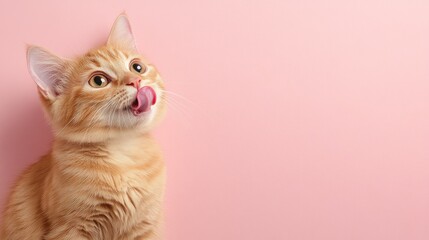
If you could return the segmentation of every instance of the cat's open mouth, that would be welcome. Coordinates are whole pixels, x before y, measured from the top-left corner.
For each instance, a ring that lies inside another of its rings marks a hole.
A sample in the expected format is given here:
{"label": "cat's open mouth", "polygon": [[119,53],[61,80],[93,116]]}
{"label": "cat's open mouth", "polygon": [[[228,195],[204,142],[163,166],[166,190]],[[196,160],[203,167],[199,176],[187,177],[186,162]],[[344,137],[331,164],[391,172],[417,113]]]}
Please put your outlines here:
{"label": "cat's open mouth", "polygon": [[132,103],[130,107],[130,108],[132,112],[135,116],[138,116],[142,114],[151,110],[151,106],[153,106],[156,102],[156,94],[153,88],[148,86],[143,86],[145,87],[140,88],[137,93],[136,98]]}

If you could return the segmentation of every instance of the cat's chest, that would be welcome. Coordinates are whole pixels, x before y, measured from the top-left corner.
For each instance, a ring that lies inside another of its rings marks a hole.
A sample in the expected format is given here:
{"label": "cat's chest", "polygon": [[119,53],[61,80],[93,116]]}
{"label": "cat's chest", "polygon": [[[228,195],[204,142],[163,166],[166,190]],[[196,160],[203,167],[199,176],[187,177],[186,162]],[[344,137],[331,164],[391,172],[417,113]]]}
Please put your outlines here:
{"label": "cat's chest", "polygon": [[104,214],[111,221],[111,225],[114,226],[115,232],[126,232],[144,222],[149,223],[155,222],[161,210],[161,206],[163,189],[163,184],[161,183],[161,179],[156,181],[148,181],[147,176],[147,169],[140,169],[133,167],[122,171],[121,175],[112,176],[112,183],[109,185],[109,189],[97,192],[102,196],[96,200],[98,201],[93,209],[96,209],[95,215]]}
{"label": "cat's chest", "polygon": [[129,171],[120,175],[115,177],[114,182],[111,186],[111,191],[106,198],[107,202],[113,203],[117,211],[123,211],[124,216],[130,217],[137,214],[142,211],[146,204],[146,200],[153,197],[150,193],[151,186],[145,182],[144,178],[142,173]]}
{"label": "cat's chest", "polygon": [[[70,179],[71,176],[77,176],[78,187],[88,195],[76,197],[82,200],[78,203],[89,203],[90,209],[95,211],[96,214],[107,209],[106,214],[112,214],[111,218],[119,221],[134,222],[140,220],[146,216],[147,211],[158,211],[163,194],[164,186],[164,166],[159,149],[151,141],[143,139],[142,141],[122,141],[112,142],[103,149],[103,154],[85,156],[77,156],[73,159],[85,159],[78,163],[74,161],[72,166],[63,169],[67,174],[63,179]],[[75,192],[76,186],[68,184]],[[75,167],[79,164],[79,168]]]}
{"label": "cat's chest", "polygon": [[120,204],[117,210],[123,210],[129,218],[135,216],[143,215],[148,209],[155,210],[162,198],[164,181],[164,166],[160,157],[153,156],[149,157],[143,155],[137,156],[131,156],[126,154],[122,155],[117,154],[115,158],[123,163],[120,167],[119,174],[114,177],[114,182],[111,186],[112,190],[112,199]]}
{"label": "cat's chest", "polygon": [[116,154],[111,157],[114,157],[111,162],[115,162],[116,174],[111,175],[113,183],[111,186],[112,190],[120,196],[130,198],[130,200],[137,200],[146,197],[150,197],[150,193],[153,192],[154,184],[155,184],[151,176],[156,168],[163,168],[162,163],[159,159],[142,155]]}

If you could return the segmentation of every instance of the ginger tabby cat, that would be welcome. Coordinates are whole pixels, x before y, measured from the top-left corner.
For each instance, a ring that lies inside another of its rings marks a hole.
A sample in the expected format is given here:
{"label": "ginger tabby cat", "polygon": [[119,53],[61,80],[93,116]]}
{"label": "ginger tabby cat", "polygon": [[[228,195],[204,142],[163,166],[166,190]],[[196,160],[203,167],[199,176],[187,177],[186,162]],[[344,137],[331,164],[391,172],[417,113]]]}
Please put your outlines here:
{"label": "ginger tabby cat", "polygon": [[98,239],[102,240],[131,239],[142,239],[147,240],[162,239],[162,205],[165,177],[165,170],[160,151],[149,132],[162,116],[165,109],[164,91],[163,82],[155,67],[138,53],[127,16],[123,14],[116,19],[106,44],[80,57],[73,59],[60,58],[39,47],[33,46],[28,47],[27,54],[28,68],[38,87],[42,104],[53,129],[54,139],[51,151],[30,167],[20,176],[12,191],[5,209],[0,235],[0,239],[5,240]]}

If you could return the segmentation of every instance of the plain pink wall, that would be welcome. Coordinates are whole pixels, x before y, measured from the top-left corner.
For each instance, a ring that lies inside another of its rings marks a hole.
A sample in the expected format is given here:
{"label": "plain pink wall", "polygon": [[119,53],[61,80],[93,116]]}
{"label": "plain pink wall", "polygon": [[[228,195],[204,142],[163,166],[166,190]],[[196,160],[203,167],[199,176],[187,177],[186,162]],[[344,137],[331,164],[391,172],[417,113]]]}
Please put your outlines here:
{"label": "plain pink wall", "polygon": [[27,72],[25,58],[25,43],[38,44],[67,57],[80,54],[104,41],[116,16],[125,9],[128,13],[140,48],[160,69],[170,90],[184,96],[187,100],[176,96],[165,121],[157,130],[157,136],[163,147],[168,165],[167,214],[169,240],[286,240],[334,240],[429,239],[429,1],[400,0],[348,0],[308,0],[126,1],[78,1],[1,1],[0,6],[0,110],[0,198],[2,203],[11,184],[22,169],[48,150],[51,136],[39,105],[35,87]]}

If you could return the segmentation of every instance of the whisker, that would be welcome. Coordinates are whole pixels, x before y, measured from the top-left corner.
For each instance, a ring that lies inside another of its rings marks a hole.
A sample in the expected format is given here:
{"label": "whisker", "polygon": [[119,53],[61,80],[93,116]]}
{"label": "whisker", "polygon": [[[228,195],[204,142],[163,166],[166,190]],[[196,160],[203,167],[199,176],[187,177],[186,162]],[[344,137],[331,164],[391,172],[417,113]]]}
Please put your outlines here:
{"label": "whisker", "polygon": [[169,109],[171,109],[179,113],[179,117],[180,115],[183,121],[184,120],[186,127],[191,127],[191,121],[189,115],[184,111],[177,106],[178,105],[173,102],[168,100],[166,100],[166,102],[169,107]]}
{"label": "whisker", "polygon": [[[63,128],[59,129],[61,130],[57,132],[55,134],[56,137],[60,135],[63,130],[77,117],[77,115],[73,115],[73,117],[69,120],[70,121],[66,123]],[[76,102],[73,107],[76,108],[77,104]]]}
{"label": "whisker", "polygon": [[[123,95],[127,93],[123,91],[116,93],[107,103],[98,109],[96,111],[92,117],[88,125],[84,135],[83,138],[83,140],[85,140],[89,131],[96,123],[96,117],[99,117],[101,114],[101,112],[105,112],[106,109],[108,109],[116,103],[117,103],[117,98],[119,98],[123,96]],[[110,114],[109,116],[109,124],[110,122]]]}
{"label": "whisker", "polygon": [[172,98],[164,98],[165,101],[169,103],[173,104],[179,109],[183,111],[183,112],[188,114],[189,112],[189,108],[187,106]]}
{"label": "whisker", "polygon": [[[207,120],[212,119],[206,113],[206,109],[203,108],[195,103],[184,97],[176,93],[169,91],[165,90],[161,90],[167,94],[162,96],[167,102],[174,103],[177,107],[181,107],[182,109],[188,113],[192,113],[192,116],[197,117],[202,117]],[[191,105],[187,104],[187,103],[191,103]]]}
{"label": "whisker", "polygon": [[111,103],[109,100],[105,105],[96,110],[96,111],[92,117],[88,125],[84,135],[83,138],[83,142],[85,142],[87,135],[89,131],[96,123],[96,117],[98,117],[101,112],[108,108],[111,104]]}
{"label": "whisker", "polygon": [[188,102],[189,103],[196,105],[195,104],[195,103],[187,98],[177,93],[171,91],[165,90],[160,89],[162,90],[160,91],[167,93],[167,95],[170,95],[178,97]]}

